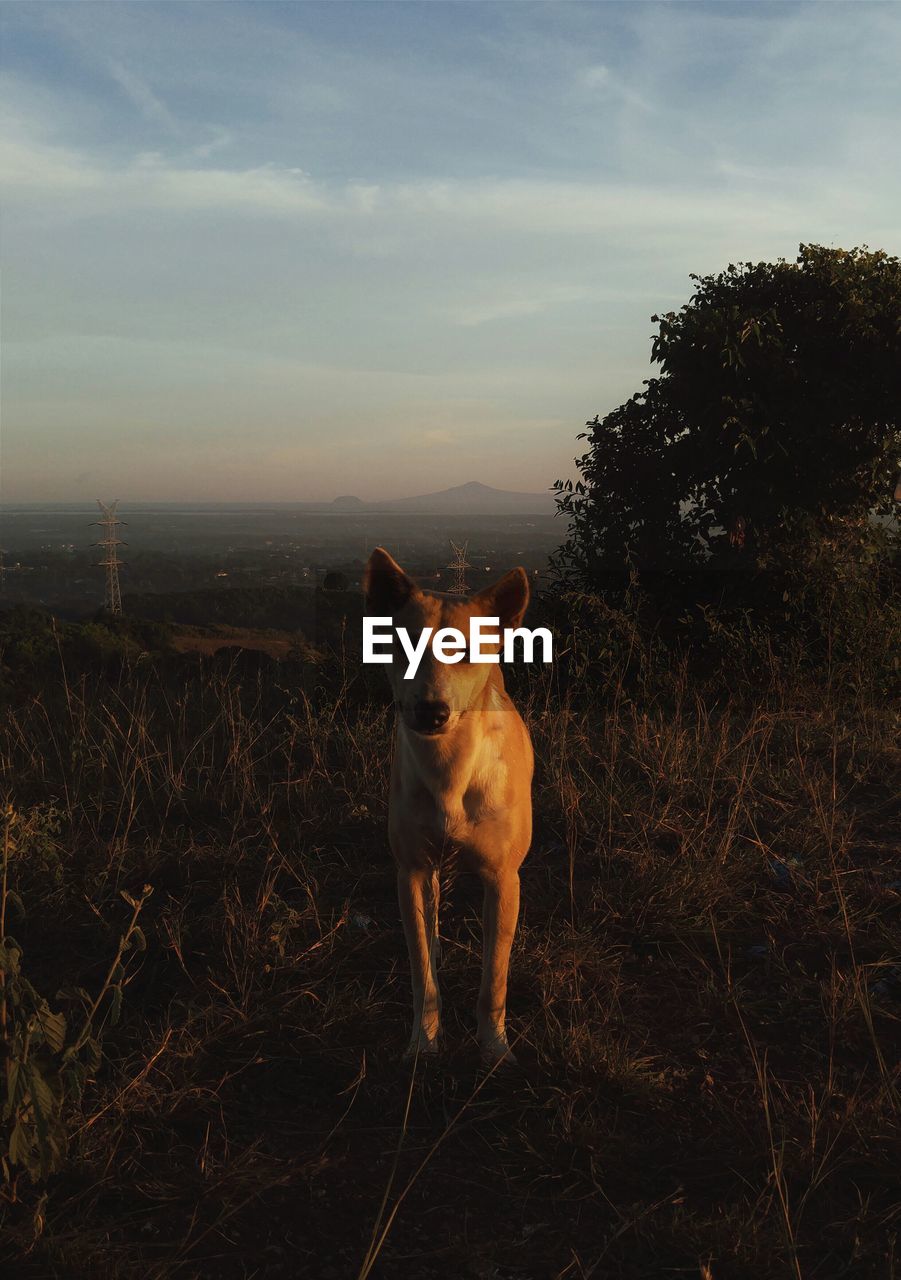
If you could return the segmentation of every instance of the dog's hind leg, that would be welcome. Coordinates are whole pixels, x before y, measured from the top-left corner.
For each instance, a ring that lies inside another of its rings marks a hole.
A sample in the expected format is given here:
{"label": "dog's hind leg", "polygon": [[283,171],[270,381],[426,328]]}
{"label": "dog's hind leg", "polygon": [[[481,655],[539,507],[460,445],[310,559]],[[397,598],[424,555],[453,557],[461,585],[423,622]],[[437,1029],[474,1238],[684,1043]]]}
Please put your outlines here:
{"label": "dog's hind leg", "polygon": [[510,954],[519,912],[520,884],[518,870],[506,870],[485,881],[483,916],[483,964],[481,984],[477,1007],[477,1036],[483,1059],[492,1063],[502,1058],[515,1061],[507,1040],[505,1026],[507,986]]}
{"label": "dog's hind leg", "polygon": [[413,1029],[405,1057],[416,1053],[433,1054],[437,1053],[440,1030],[441,998],[437,983],[439,879],[437,869],[398,870],[398,898],[410,959],[413,1000]]}

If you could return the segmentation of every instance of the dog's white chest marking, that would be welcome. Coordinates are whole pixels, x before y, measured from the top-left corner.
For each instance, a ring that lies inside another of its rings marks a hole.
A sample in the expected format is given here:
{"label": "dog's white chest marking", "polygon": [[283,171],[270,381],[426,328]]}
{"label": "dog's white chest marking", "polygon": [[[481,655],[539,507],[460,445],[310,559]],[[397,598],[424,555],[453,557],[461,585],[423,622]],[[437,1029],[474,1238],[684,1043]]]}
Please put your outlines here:
{"label": "dog's white chest marking", "polygon": [[500,735],[491,735],[484,743],[477,762],[463,795],[462,808],[469,823],[477,824],[500,810],[504,804],[507,787],[507,768],[500,751]]}
{"label": "dog's white chest marking", "polygon": [[[409,798],[422,826],[433,839],[465,844],[476,826],[493,818],[503,810],[507,801],[508,769],[502,754],[503,739],[500,733],[488,733],[481,741],[468,770],[420,769],[415,794]],[[453,777],[455,785],[449,789],[447,785],[449,775]]]}

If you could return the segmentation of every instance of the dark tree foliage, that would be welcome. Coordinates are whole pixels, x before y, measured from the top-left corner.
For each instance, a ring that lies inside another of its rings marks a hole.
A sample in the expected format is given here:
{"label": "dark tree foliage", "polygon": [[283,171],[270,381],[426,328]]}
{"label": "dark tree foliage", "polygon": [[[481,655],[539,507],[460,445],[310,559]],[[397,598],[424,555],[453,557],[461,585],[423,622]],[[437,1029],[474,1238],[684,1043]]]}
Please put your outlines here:
{"label": "dark tree foliage", "polygon": [[870,552],[887,535],[872,516],[890,516],[901,448],[901,261],[884,253],[801,245],[797,260],[733,265],[716,276],[694,277],[696,292],[678,312],[652,317],[659,327],[651,355],[662,372],[622,406],[588,423],[589,450],[578,461],[580,482],[557,482],[559,508],[569,520],[568,540],[555,560],[563,578],[590,586],[605,570],[778,565],[825,544],[853,557]]}
{"label": "dark tree foliage", "polygon": [[22,604],[7,610],[0,610],[0,696],[3,692],[5,681],[33,673],[52,672],[58,677],[66,671],[100,671],[143,655],[168,653],[171,648],[171,631],[164,623],[101,613],[77,623],[64,621],[41,609]]}

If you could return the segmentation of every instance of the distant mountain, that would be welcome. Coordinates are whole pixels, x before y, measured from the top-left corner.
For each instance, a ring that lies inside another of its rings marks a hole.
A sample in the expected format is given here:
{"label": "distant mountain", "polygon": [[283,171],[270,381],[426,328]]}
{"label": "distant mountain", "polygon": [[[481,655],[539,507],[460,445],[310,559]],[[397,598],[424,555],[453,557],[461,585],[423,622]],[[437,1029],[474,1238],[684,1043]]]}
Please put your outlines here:
{"label": "distant mountain", "polygon": [[437,512],[447,514],[518,514],[552,514],[556,511],[553,493],[536,493],[502,490],[473,481],[464,484],[436,492],[412,497],[364,504],[379,511]]}
{"label": "distant mountain", "polygon": [[362,499],[355,495],[341,495],[330,501],[301,502],[296,504],[298,509],[309,512],[365,513],[382,512],[436,513],[450,515],[552,515],[556,513],[555,496],[552,492],[539,493],[504,490],[473,481],[432,493],[397,499],[372,500]]}

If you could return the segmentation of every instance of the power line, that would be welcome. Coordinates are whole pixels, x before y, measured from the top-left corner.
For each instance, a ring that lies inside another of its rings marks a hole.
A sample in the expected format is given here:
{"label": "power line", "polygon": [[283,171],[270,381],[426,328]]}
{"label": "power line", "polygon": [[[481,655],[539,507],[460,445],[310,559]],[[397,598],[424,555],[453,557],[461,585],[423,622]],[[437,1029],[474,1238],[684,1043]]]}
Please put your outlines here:
{"label": "power line", "polygon": [[103,518],[95,523],[104,529],[104,534],[101,541],[92,545],[104,548],[105,558],[96,567],[106,567],[106,591],[105,608],[111,615],[122,615],[122,606],[119,579],[119,570],[121,563],[118,557],[118,547],[128,545],[117,537],[117,531],[126,522],[120,521],[117,515],[118,500],[106,505],[98,498],[97,503]]}
{"label": "power line", "polygon": [[444,567],[454,570],[454,578],[449,590],[449,594],[458,595],[465,595],[469,593],[465,577],[466,569],[474,567],[466,561],[467,541],[460,546],[450,539],[450,544],[455,558]]}

